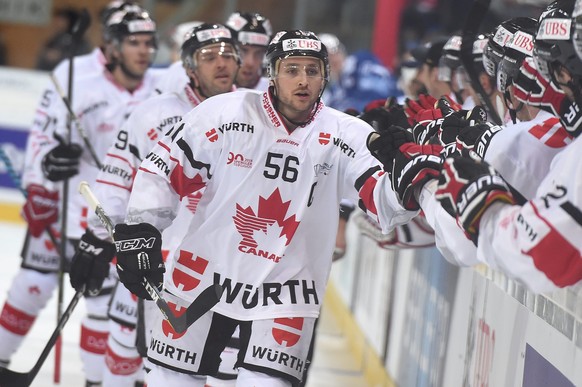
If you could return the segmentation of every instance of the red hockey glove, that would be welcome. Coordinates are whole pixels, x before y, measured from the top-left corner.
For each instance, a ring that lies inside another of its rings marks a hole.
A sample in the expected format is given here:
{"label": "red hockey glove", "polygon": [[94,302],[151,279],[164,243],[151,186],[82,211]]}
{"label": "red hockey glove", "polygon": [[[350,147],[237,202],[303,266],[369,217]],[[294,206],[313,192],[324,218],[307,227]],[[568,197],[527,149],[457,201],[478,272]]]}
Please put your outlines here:
{"label": "red hockey glove", "polygon": [[411,142],[401,145],[394,153],[392,171],[390,176],[393,190],[394,190],[400,203],[405,209],[413,211],[419,210],[420,208],[414,193],[418,191],[430,180],[438,178],[440,172],[442,160],[439,153],[444,149],[439,145],[419,145]]}
{"label": "red hockey glove", "polygon": [[551,82],[544,78],[537,69],[533,58],[527,57],[522,64],[519,74],[513,82],[515,88],[514,92],[515,96],[518,100],[531,106],[542,107],[549,108],[554,115],[559,116],[563,99],[567,98],[563,92]]}
{"label": "red hockey glove", "polygon": [[27,199],[22,210],[22,214],[28,224],[29,233],[34,237],[39,237],[43,231],[58,220],[59,200],[59,191],[49,191],[42,186],[35,184],[31,184],[27,189]]}
{"label": "red hockey glove", "polygon": [[154,286],[161,290],[163,287],[163,274],[165,271],[161,249],[161,234],[153,225],[146,223],[134,224],[136,225],[118,224],[115,227],[114,235],[117,254],[117,270],[120,280],[132,293],[141,298],[151,300],[151,297],[143,285],[143,279],[144,277]]}
{"label": "red hockey glove", "polygon": [[437,190],[434,194],[445,210],[454,217],[464,230],[467,236],[477,245],[479,224],[483,214],[491,205],[497,202],[505,203],[513,205],[515,201],[507,184],[497,172],[487,163],[470,157],[455,156],[447,158],[443,164]]}
{"label": "red hockey glove", "polygon": [[430,143],[432,139],[441,129],[441,125],[443,122],[444,118],[454,114],[459,114],[457,110],[453,109],[449,99],[442,96],[439,100],[437,100],[433,109],[419,110],[414,118],[415,124],[412,130],[414,139],[415,142],[422,145]]}

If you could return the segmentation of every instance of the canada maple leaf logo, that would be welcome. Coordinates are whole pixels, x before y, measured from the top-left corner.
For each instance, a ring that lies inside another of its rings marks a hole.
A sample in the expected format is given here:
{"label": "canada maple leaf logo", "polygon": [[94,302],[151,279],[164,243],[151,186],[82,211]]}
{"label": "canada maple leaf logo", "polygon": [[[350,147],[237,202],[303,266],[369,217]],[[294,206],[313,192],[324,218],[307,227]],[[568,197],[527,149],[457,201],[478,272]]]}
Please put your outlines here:
{"label": "canada maple leaf logo", "polygon": [[250,247],[256,247],[260,244],[271,242],[271,248],[276,247],[272,245],[273,241],[277,244],[281,243],[280,238],[285,237],[281,247],[287,246],[290,242],[299,224],[295,215],[286,218],[287,213],[291,201],[283,202],[278,188],[267,198],[259,197],[258,208],[256,212],[250,206],[245,208],[238,204],[236,206],[236,214],[233,218],[236,228],[243,238],[239,244]]}

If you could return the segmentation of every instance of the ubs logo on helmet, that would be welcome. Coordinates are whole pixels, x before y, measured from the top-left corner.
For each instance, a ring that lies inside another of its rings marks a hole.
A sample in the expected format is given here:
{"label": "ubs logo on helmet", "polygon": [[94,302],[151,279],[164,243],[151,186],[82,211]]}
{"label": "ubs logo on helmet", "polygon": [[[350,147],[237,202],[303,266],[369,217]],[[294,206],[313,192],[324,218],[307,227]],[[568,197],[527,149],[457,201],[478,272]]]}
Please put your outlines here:
{"label": "ubs logo on helmet", "polygon": [[321,42],[316,40],[310,39],[287,39],[289,40],[284,40],[282,45],[284,51],[298,50],[310,50],[318,52],[321,50]]}

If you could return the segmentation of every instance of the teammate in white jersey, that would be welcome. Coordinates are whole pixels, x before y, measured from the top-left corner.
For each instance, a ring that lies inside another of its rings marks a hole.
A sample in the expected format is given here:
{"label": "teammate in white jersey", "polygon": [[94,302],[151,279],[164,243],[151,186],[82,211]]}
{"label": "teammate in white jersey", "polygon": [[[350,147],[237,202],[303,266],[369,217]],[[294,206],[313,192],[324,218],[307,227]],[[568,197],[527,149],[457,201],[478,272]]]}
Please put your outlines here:
{"label": "teammate in white jersey", "polygon": [[[29,212],[33,208],[29,205],[28,221],[29,226],[22,252],[22,267],[11,285],[6,301],[0,314],[0,366],[8,364],[11,356],[18,348],[34,322],[38,314],[45,306],[58,283],[55,273],[59,270],[60,258],[57,249],[44,231],[47,225],[53,222],[53,230],[58,239],[59,224],[57,222],[59,192],[54,192],[46,211],[40,210],[45,216]],[[55,110],[62,102],[52,81],[48,81],[47,87],[43,92],[35,113],[34,120],[28,135],[23,176],[23,188],[28,187],[30,182],[43,180],[42,171],[38,168],[40,148],[47,142],[52,140],[49,133],[53,131],[56,123]],[[91,53],[73,58],[73,77],[78,78],[101,72],[105,69],[107,45],[111,42],[103,35],[103,46],[94,49]],[[68,89],[68,80],[69,60],[63,60],[51,74],[64,91]],[[110,2],[104,9],[101,15],[101,26],[104,32],[106,21],[112,13],[124,7],[133,5],[133,1],[122,1],[116,0]],[[29,200],[33,200],[37,197],[32,193]],[[61,191],[58,185],[54,190]]]}
{"label": "teammate in white jersey", "polygon": [[[123,9],[113,13],[108,20],[105,33],[112,45],[109,61],[104,71],[75,80],[73,87],[74,98],[72,108],[80,123],[96,156],[97,162],[86,145],[82,146],[83,140],[73,124],[71,145],[62,141],[66,136],[67,108],[62,104],[55,104],[56,125],[48,136],[49,140],[40,147],[37,166],[42,172],[35,175],[40,178],[28,182],[29,187],[39,187],[34,192],[41,200],[45,194],[51,196],[61,180],[69,179],[67,218],[67,248],[71,250],[67,255],[71,255],[86,227],[87,207],[76,191],[76,187],[81,180],[94,179],[98,171],[97,161],[101,162],[122,123],[138,104],[154,92],[155,78],[148,71],[156,48],[155,23],[142,8]],[[80,346],[88,385],[100,383],[103,371],[105,347],[107,336],[107,305],[112,284],[106,285],[100,293],[101,284],[91,283],[87,288],[86,304],[89,313],[82,323]],[[109,272],[109,262],[98,268],[105,272]]]}
{"label": "teammate in white jersey", "polygon": [[[208,96],[212,96],[233,91],[234,80],[240,63],[235,40],[229,29],[222,25],[203,23],[190,30],[181,48],[182,61],[185,66],[182,70],[190,80],[182,85],[180,91],[165,93],[153,97],[141,103],[124,123],[103,162],[104,166],[97,176],[94,191],[109,215],[116,222],[121,222],[125,219],[127,204],[136,172],[141,162],[162,136],[178,123],[184,114],[206,99],[193,85],[198,85]],[[137,302],[124,286],[116,286],[110,305],[110,333],[108,337],[106,359],[107,369],[104,376],[103,386],[132,387],[141,374],[141,357],[136,345],[136,325],[147,323],[152,313],[158,313],[156,306],[147,302],[146,319],[137,322]],[[81,243],[90,244],[96,248],[77,251],[75,258],[87,262],[81,267],[81,272],[72,272],[71,276],[80,277],[75,285],[79,288],[91,281],[103,281],[99,276],[105,273],[89,271],[94,259],[105,259],[110,261],[113,257],[114,248],[108,248],[111,253],[108,257],[93,255],[95,251],[113,246],[107,231],[95,215],[89,214],[89,227],[81,239]],[[200,193],[196,193],[185,198],[178,217],[181,223],[164,231],[164,250],[173,252],[172,243],[183,236],[188,222],[196,208]],[[223,359],[220,370],[224,379],[235,379],[234,359]],[[218,386],[220,382],[208,382],[212,386]],[[143,342],[148,343],[148,336]]]}
{"label": "teammate in white jersey", "polygon": [[[537,186],[537,192],[522,206],[518,205],[504,180],[488,164],[465,157],[446,158],[437,187],[435,182],[427,183],[420,193],[419,200],[428,217],[431,213],[434,220],[447,220],[446,216],[438,214],[443,209],[452,214],[469,238],[477,245],[476,261],[484,262],[523,283],[533,292],[542,292],[575,284],[582,278],[580,262],[582,224],[581,219],[581,196],[578,190],[576,177],[580,174],[582,166],[574,154],[579,153],[581,144],[578,138],[554,157],[547,175]],[[561,0],[551,4],[541,16],[534,47],[534,57],[539,54],[538,48],[554,54],[535,58],[542,68],[550,69],[550,76],[574,102],[576,94],[580,92],[579,80],[582,73],[582,63],[576,57],[572,63],[574,52],[571,39],[570,21],[574,2]],[[452,254],[464,249],[459,239],[441,232],[448,237],[444,244]],[[542,86],[534,90],[542,100],[549,95],[556,96],[555,91],[545,94]],[[432,197],[434,189],[443,208],[434,208],[435,202]],[[565,30],[548,28],[549,25],[569,26]],[[550,104],[553,100],[545,99],[545,103]],[[398,184],[398,178],[392,182]],[[454,246],[451,242],[460,242]],[[451,235],[455,234],[451,227]]]}
{"label": "teammate in white jersey", "polygon": [[165,282],[166,296],[180,307],[187,305],[207,286],[217,283],[225,287],[220,302],[180,336],[158,315],[147,355],[155,365],[146,378],[148,386],[177,385],[203,386],[207,375],[217,373],[222,351],[236,327],[240,326],[241,349],[237,360],[239,385],[288,386],[301,380],[315,319],[318,315],[330,268],[337,227],[339,203],[343,197],[358,202],[389,231],[396,224],[405,222],[417,214],[399,207],[386,175],[366,148],[365,139],[371,128],[363,121],[326,107],[319,100],[329,75],[326,49],[312,32],[282,31],[271,41],[267,54],[271,86],[268,92],[242,91],[209,98],[183,117],[182,122],[174,127],[147,156],[137,173],[129,203],[127,224],[118,224],[115,229],[116,245],[126,246],[125,241],[138,237],[155,238],[154,248],[143,251],[151,269],[139,270],[136,252],[121,247],[117,254],[119,279],[136,295],[149,298],[139,279],[144,276],[161,288],[164,270],[161,256],[158,230],[169,226],[181,198],[202,188],[204,192],[186,234],[177,251]]}
{"label": "teammate in white jersey", "polygon": [[266,91],[269,85],[269,80],[264,75],[264,65],[267,48],[273,34],[272,27],[270,21],[259,13],[243,12],[236,12],[231,14],[225,24],[228,27],[234,32],[239,45],[239,49],[241,56],[241,65],[235,82],[238,88],[245,88]]}

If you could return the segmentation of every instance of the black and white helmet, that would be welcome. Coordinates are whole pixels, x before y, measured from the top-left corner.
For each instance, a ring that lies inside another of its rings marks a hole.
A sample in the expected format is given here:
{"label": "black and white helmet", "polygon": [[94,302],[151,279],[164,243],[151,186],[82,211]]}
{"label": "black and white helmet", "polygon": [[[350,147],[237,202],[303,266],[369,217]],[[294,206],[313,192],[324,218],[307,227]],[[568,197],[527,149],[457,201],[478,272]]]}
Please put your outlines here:
{"label": "black and white helmet", "polygon": [[534,42],[534,48],[533,57],[537,68],[541,75],[557,84],[554,75],[554,70],[561,66],[568,70],[572,78],[568,85],[573,91],[579,91],[582,87],[582,62],[578,57],[574,48],[573,35],[574,28],[573,27],[572,18],[574,7],[574,0],[559,0],[550,4],[542,13],[539,19],[539,23],[537,33]]}
{"label": "black and white helmet", "polygon": [[[452,82],[456,80],[459,84],[459,79],[466,79],[466,73],[461,58],[462,36],[458,35],[453,35],[448,39],[443,48],[441,56],[439,60],[438,75],[438,79],[445,82]],[[483,50],[488,40],[488,36],[483,34],[478,34],[472,44],[471,53],[472,65],[478,73],[483,71]],[[452,75],[456,72],[455,76]]]}
{"label": "black and white helmet", "polygon": [[194,28],[186,34],[185,39],[181,47],[181,58],[185,66],[192,69],[196,68],[196,64],[194,54],[200,49],[207,46],[219,43],[221,43],[223,47],[229,45],[231,48],[236,60],[240,63],[240,59],[236,47],[236,41],[230,29],[223,25],[219,24],[202,23]]}
{"label": "black and white helmet", "polygon": [[528,25],[535,21],[535,19],[524,17],[516,17],[503,22],[494,29],[490,35],[487,43],[484,48],[482,57],[485,70],[488,75],[495,78],[497,74],[498,67],[504,55],[504,47],[516,32],[520,31],[522,25]]}
{"label": "black and white helmet", "polygon": [[272,37],[273,33],[270,21],[259,13],[241,12],[236,12],[230,15],[225,25],[232,30],[236,39],[240,45],[251,45],[267,47]]}
{"label": "black and white helmet", "polygon": [[128,5],[130,6],[125,6],[111,14],[106,22],[104,33],[105,42],[120,42],[127,36],[140,33],[145,33],[155,35],[157,31],[156,24],[147,11],[140,7],[135,5]]}
{"label": "black and white helmet", "polygon": [[534,38],[538,27],[536,19],[531,18],[520,18],[519,24],[520,29],[514,33],[504,46],[502,59],[499,64],[497,71],[497,86],[498,90],[504,93],[509,85],[516,79],[520,71],[520,68],[525,58],[533,56]]}
{"label": "black and white helmet", "polygon": [[143,8],[133,0],[113,0],[108,3],[102,10],[100,14],[100,21],[104,32],[107,26],[107,23],[112,14],[116,12],[127,8],[128,11],[130,7],[136,7],[132,10],[140,10]]}
{"label": "black and white helmet", "polygon": [[294,30],[288,31],[281,31],[276,34],[270,43],[267,50],[266,57],[268,65],[268,75],[270,79],[274,79],[277,74],[277,65],[280,60],[293,56],[307,56],[317,58],[321,60],[323,67],[324,80],[329,82],[329,73],[330,75],[328,53],[326,47],[316,35],[312,31]]}

